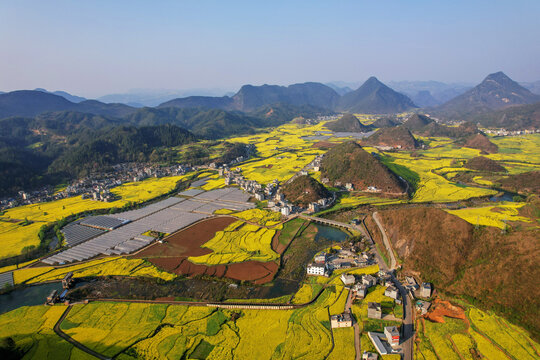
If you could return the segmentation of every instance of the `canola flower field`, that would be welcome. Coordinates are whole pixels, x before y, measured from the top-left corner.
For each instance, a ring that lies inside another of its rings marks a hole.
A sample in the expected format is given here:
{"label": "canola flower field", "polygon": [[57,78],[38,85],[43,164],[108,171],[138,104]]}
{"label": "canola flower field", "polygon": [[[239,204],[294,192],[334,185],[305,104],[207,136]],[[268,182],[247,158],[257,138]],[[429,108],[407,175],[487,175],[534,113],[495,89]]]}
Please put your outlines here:
{"label": "canola flower field", "polygon": [[[78,342],[106,356],[121,359],[149,358],[172,359],[184,358],[227,359],[252,359],[256,358],[273,359],[354,359],[353,333],[349,330],[333,332],[334,341],[343,346],[335,346],[332,350],[332,335],[329,325],[329,308],[340,300],[340,291],[327,289],[314,304],[304,308],[293,310],[227,310],[208,307],[192,307],[175,305],[98,302],[75,305],[61,325],[61,329]],[[46,357],[53,359],[56,353],[62,352],[60,359],[78,359],[79,353],[72,350],[72,346],[53,333],[52,328],[64,310],[64,306],[45,307],[36,306],[20,308],[0,316],[0,338],[11,336],[17,345],[29,350],[33,354],[49,345],[54,345]],[[28,318],[27,322],[20,322],[21,317]]]}
{"label": "canola flower field", "polygon": [[467,305],[466,316],[468,321],[445,317],[443,323],[437,323],[422,319],[417,321],[417,333],[418,337],[415,348],[415,358],[430,360],[441,359],[460,359],[475,360],[473,353],[488,359],[524,359],[528,360],[539,359],[540,344],[531,339],[526,331],[508,322],[499,316],[482,311],[472,306]]}
{"label": "canola flower field", "polygon": [[473,208],[466,208],[455,210],[444,210],[451,214],[459,217],[474,225],[480,225],[497,227],[503,229],[508,225],[504,221],[510,221],[532,222],[529,218],[519,215],[519,209],[527,203],[500,202],[495,205]]}
{"label": "canola flower field", "polygon": [[[111,202],[103,202],[84,199],[80,196],[63,199],[55,201],[22,206],[10,209],[0,216],[0,242],[3,246],[0,250],[0,258],[7,257],[20,254],[24,247],[33,245],[38,247],[39,241],[38,234],[41,226],[52,223],[65,217],[87,211],[100,209],[119,208],[129,203],[138,203],[150,200],[166,193],[174,189],[178,181],[183,180],[188,175],[161,178],[152,178],[139,182],[127,183],[115,188],[110,191],[121,198]],[[25,226],[18,224],[26,219],[31,223]]]}
{"label": "canola flower field", "polygon": [[218,231],[213,238],[204,244],[203,247],[213,250],[210,254],[188,258],[192,263],[199,264],[216,265],[236,263],[242,262],[250,260],[264,262],[273,261],[279,259],[279,256],[271,247],[272,240],[276,232],[276,230],[261,227],[241,221],[236,221],[222,231]]}
{"label": "canola flower field", "polygon": [[176,275],[165,272],[158,269],[152,264],[142,259],[128,259],[120,257],[108,257],[99,259],[73,265],[61,267],[46,266],[40,267],[31,267],[23,269],[13,270],[14,284],[29,284],[62,279],[68,272],[72,271],[75,277],[89,277],[114,275],[121,276],[139,276],[159,278],[168,281],[174,279]]}

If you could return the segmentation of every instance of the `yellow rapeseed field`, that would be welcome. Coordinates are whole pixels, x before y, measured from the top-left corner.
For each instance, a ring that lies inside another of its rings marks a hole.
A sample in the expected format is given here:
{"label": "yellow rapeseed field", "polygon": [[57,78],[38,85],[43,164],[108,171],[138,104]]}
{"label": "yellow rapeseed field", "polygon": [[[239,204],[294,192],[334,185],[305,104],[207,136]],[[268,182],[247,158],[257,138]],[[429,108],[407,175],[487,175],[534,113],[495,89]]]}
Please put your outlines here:
{"label": "yellow rapeseed field", "polygon": [[271,248],[272,239],[277,231],[275,230],[260,227],[256,225],[248,224],[242,221],[237,221],[232,224],[222,231],[218,231],[213,238],[202,246],[213,250],[211,254],[193,257],[189,257],[189,261],[198,264],[218,265],[242,262],[250,260],[265,262],[279,259],[279,255]]}
{"label": "yellow rapeseed field", "polygon": [[458,216],[471,224],[497,227],[503,229],[506,225],[503,221],[517,221],[530,222],[531,220],[525,217],[519,215],[518,209],[522,207],[527,203],[500,202],[495,205],[493,205],[475,208],[466,208],[455,210],[444,210],[449,213]]}
{"label": "yellow rapeseed field", "polygon": [[281,222],[281,214],[279,213],[261,209],[251,209],[236,213],[235,212],[234,216],[245,220],[249,222],[258,224],[262,226],[273,227]]}
{"label": "yellow rapeseed field", "polygon": [[160,278],[167,281],[174,279],[176,275],[165,272],[158,269],[152,264],[142,259],[128,259],[120,257],[109,257],[101,259],[94,260],[70,266],[58,267],[49,266],[20,269],[13,272],[14,280],[15,284],[28,283],[37,283],[46,281],[62,279],[68,272],[72,271],[75,277],[86,277],[116,275],[121,276],[143,276]]}
{"label": "yellow rapeseed field", "polygon": [[[472,308],[466,313],[471,322],[471,325],[481,333],[488,337],[500,347],[516,358],[525,360],[530,359],[537,359],[536,350],[540,348],[539,344],[534,341],[522,330],[514,326],[508,326],[506,322],[499,317],[493,314],[489,314],[476,308]],[[530,344],[534,344],[535,348]]]}
{"label": "yellow rapeseed field", "polygon": [[350,346],[354,343],[354,329],[351,327],[347,328],[339,328],[333,329],[334,348],[327,359],[332,360],[351,360],[355,359],[356,352],[354,346]]}
{"label": "yellow rapeseed field", "polygon": [[71,344],[67,342],[54,333],[53,327],[67,307],[60,305],[59,306],[47,307],[43,306],[21,307],[15,310],[0,315],[0,339],[11,338],[15,342],[15,346],[25,352],[25,359],[55,359],[66,360],[70,359],[70,353],[73,348]]}

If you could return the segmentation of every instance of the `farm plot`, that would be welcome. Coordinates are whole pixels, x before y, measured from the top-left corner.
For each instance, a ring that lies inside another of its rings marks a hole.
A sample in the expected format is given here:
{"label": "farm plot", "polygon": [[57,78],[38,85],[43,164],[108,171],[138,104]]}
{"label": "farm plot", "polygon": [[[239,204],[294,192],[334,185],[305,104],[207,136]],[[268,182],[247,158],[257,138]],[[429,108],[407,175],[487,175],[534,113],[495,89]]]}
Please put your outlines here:
{"label": "farm plot", "polygon": [[[295,310],[228,310],[205,307],[192,307],[175,305],[99,302],[75,305],[61,325],[61,329],[78,342],[106,356],[125,360],[137,358],[154,358],[167,359],[192,358],[221,359],[225,358],[244,359],[262,358],[267,359],[295,358],[300,359],[348,358],[355,353],[350,329],[333,334],[337,345],[332,352],[332,340],[329,324],[328,307],[335,303],[338,293],[328,288],[312,306]],[[67,359],[77,359],[79,352],[71,351],[72,346],[54,334],[51,329],[66,307],[51,307],[36,306],[18,309],[0,316],[1,335],[13,337],[17,345],[32,350],[35,355],[39,348],[47,354],[44,358]]]}
{"label": "farm plot", "polygon": [[75,265],[56,268],[52,266],[32,267],[15,270],[13,273],[15,285],[24,283],[28,284],[61,279],[69,272],[72,271],[75,277],[115,276],[131,276],[133,277],[140,276],[160,278],[167,281],[176,277],[175,275],[160,270],[150,263],[141,259],[128,259],[117,257],[106,258],[95,260]]}
{"label": "farm plot", "polygon": [[41,359],[60,360],[68,360],[73,347],[72,345],[54,333],[53,327],[65,310],[64,306],[45,307],[43,306],[35,306],[31,307],[22,307],[12,311],[0,315],[0,341],[4,342],[8,338],[12,339],[14,344],[14,348],[20,350],[20,356],[24,359],[33,359],[37,358]]}
{"label": "farm plot", "polygon": [[480,225],[497,227],[503,229],[508,225],[504,222],[506,221],[532,222],[529,218],[520,216],[518,210],[527,203],[500,202],[496,205],[474,208],[467,208],[455,210],[444,210],[451,214],[459,217],[474,225]]}
{"label": "farm plot", "polygon": [[222,231],[217,232],[215,236],[209,241],[202,246],[214,251],[205,255],[194,257],[189,257],[189,261],[196,264],[219,265],[244,262],[250,260],[264,262],[273,261],[279,259],[279,255],[272,250],[271,243],[276,231],[245,223],[242,221],[237,221]]}
{"label": "farm plot", "polygon": [[[279,266],[274,261],[262,262],[247,258],[243,262],[229,263],[218,263],[192,262],[191,258],[202,259],[213,254],[212,249],[204,246],[221,232],[239,220],[232,217],[217,217],[193,225],[167,238],[166,242],[162,244],[155,244],[139,253],[136,257],[146,259],[159,268],[171,273],[189,275],[205,274],[220,277],[228,277],[233,279],[253,281],[259,283],[271,281]],[[262,238],[257,239],[259,245],[264,246],[264,255],[259,254],[259,258],[270,256],[274,259],[277,255],[270,248],[271,238],[268,233],[268,244],[259,242]],[[244,257],[248,255],[245,249],[241,248],[242,244],[238,243],[236,250],[242,252]],[[262,228],[257,228],[260,234],[275,231]],[[252,239],[248,239],[246,244],[253,246],[258,243]],[[217,260],[222,255],[214,255]],[[230,236],[235,234],[231,231]],[[249,227],[253,225],[245,224]]]}
{"label": "farm plot", "polygon": [[463,304],[466,310],[447,301],[437,299],[433,304],[432,308],[425,318],[418,319],[416,326],[418,330],[415,350],[418,357],[428,359],[461,359],[474,360],[480,357],[491,359],[540,359],[539,352],[540,344],[531,339],[529,335],[522,329],[493,314],[489,314],[467,304]]}

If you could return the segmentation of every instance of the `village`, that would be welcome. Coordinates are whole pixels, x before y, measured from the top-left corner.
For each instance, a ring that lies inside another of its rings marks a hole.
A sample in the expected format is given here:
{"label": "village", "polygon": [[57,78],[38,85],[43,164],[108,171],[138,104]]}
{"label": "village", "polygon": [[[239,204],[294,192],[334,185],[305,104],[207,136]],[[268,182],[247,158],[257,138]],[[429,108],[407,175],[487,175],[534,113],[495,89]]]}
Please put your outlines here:
{"label": "village", "polygon": [[[423,281],[420,286],[413,276],[405,276],[404,285],[397,279],[395,270],[380,270],[374,274],[355,275],[354,273],[343,272],[339,277],[342,284],[349,292],[348,299],[343,313],[330,316],[330,323],[332,328],[354,327],[355,323],[364,320],[355,318],[351,309],[352,304],[361,304],[367,298],[369,293],[383,287],[384,293],[385,303],[368,301],[367,306],[367,319],[395,322],[404,322],[404,318],[395,317],[396,312],[403,314],[403,310],[388,314],[388,303],[392,304],[393,308],[404,306],[402,297],[405,293],[409,301],[414,302],[417,315],[425,315],[431,306],[430,300],[433,294],[432,284]],[[307,265],[306,272],[308,276],[321,276],[330,277],[335,270],[363,268],[376,263],[373,255],[362,251],[350,243],[344,245],[336,246],[315,255],[312,263]],[[363,352],[362,359],[371,360],[376,360],[378,355],[401,354],[405,351],[400,345],[403,336],[401,331],[403,326],[390,325],[385,327],[383,332],[368,331],[367,334],[378,354],[367,351]]]}

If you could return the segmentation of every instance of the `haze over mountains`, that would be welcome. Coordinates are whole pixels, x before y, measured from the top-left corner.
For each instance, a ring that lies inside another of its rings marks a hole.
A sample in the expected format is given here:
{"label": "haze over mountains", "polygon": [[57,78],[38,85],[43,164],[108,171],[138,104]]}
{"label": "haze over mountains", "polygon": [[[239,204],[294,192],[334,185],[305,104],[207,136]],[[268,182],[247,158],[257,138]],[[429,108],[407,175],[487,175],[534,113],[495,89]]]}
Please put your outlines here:
{"label": "haze over mountains", "polygon": [[514,105],[521,105],[534,103],[540,101],[540,95],[534,94],[511,79],[502,72],[498,72],[489,75],[478,85],[463,94],[456,97],[438,107],[434,108],[434,112],[437,116],[452,119],[458,119],[499,109]]}

